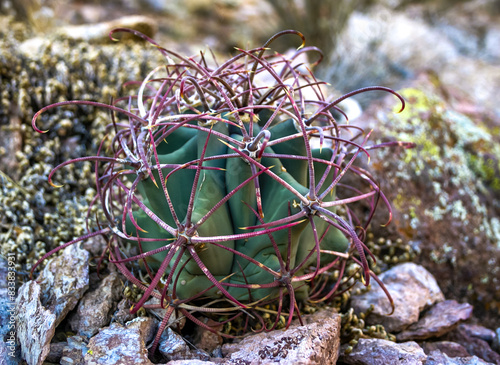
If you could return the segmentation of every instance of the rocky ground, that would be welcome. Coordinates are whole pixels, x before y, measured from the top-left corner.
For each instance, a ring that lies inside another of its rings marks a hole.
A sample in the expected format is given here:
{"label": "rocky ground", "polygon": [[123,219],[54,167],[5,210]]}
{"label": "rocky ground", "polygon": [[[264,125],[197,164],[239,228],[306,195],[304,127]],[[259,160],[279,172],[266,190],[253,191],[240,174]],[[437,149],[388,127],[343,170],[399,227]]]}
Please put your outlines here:
{"label": "rocky ground", "polygon": [[[370,246],[378,258],[377,272],[393,296],[397,307],[393,315],[374,283],[371,291],[354,288],[348,305],[340,314],[329,308],[312,314],[303,328],[295,324],[291,329],[247,338],[232,345],[209,333],[197,333],[189,344],[170,329],[161,340],[162,363],[180,364],[183,360],[232,364],[285,363],[335,363],[358,364],[500,364],[500,108],[497,102],[500,89],[500,21],[500,9],[496,1],[385,1],[358,1],[359,8],[345,9],[348,19],[332,40],[321,40],[329,51],[319,74],[331,83],[334,94],[377,83],[399,89],[409,104],[402,114],[393,114],[394,98],[379,99],[377,94],[345,105],[352,122],[373,129],[373,141],[403,140],[417,143],[417,149],[374,150],[369,167],[394,207],[393,223],[380,229],[386,218],[382,211],[372,227]],[[1,3],[1,11],[13,15],[0,18],[0,129],[0,232],[2,285],[10,283],[14,267],[18,292],[16,305],[7,285],[1,287],[1,330],[5,342],[0,345],[0,363],[52,363],[118,363],[150,363],[145,349],[159,322],[153,313],[144,313],[134,318],[127,312],[135,293],[109,264],[99,280],[94,265],[104,243],[95,240],[53,259],[36,282],[28,282],[27,271],[45,252],[84,233],[87,208],[94,193],[90,163],[68,168],[54,179],[66,183],[63,189],[54,189],[47,185],[47,175],[55,164],[96,151],[109,119],[106,113],[84,107],[45,114],[40,122],[47,135],[34,134],[29,124],[33,114],[43,106],[64,99],[93,99],[105,102],[124,93],[119,86],[132,79],[140,79],[159,62],[158,52],[134,41],[110,42],[105,34],[115,26],[131,26],[155,37],[161,44],[190,54],[207,45],[222,54],[234,45],[259,44],[278,29],[272,28],[281,19],[265,1],[213,1],[162,2],[133,0],[111,2],[104,7],[91,4],[26,1]],[[10,322],[17,317],[18,346],[10,348]]]}

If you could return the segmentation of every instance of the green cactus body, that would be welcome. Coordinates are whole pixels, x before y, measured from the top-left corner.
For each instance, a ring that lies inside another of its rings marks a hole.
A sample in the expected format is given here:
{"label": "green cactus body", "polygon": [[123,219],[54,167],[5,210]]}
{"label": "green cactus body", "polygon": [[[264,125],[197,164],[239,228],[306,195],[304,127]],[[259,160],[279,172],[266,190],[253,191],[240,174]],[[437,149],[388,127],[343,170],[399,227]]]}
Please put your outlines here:
{"label": "green cactus body", "polygon": [[[196,222],[227,194],[252,175],[250,164],[241,157],[223,159],[204,162],[203,166],[219,167],[224,170],[201,170],[193,210],[192,222]],[[257,211],[255,184],[248,183],[234,195],[197,229],[198,236],[223,236],[246,232],[245,227],[258,226],[260,221],[250,207]],[[225,282],[241,284],[259,284],[272,283],[275,279],[271,274],[260,267],[222,248],[207,244],[197,250],[204,264],[219,281],[232,274]],[[208,137],[207,132],[181,127],[171,134],[164,142],[168,147],[158,146],[159,163],[184,164],[199,158]],[[299,211],[297,197],[266,174],[258,176],[262,200],[262,206],[265,222],[272,222]],[[290,268],[300,263],[315,247],[312,229],[307,220],[291,229],[290,239],[288,229],[271,233],[280,251],[281,259],[285,260],[290,249]],[[253,258],[260,263],[276,272],[280,271],[279,261],[268,234],[247,239],[225,241],[224,245]],[[262,158],[261,163],[305,196],[309,192],[305,185],[308,179],[307,161],[275,158]],[[179,266],[190,260],[180,273],[176,292],[179,298],[190,298],[213,284],[185,251]],[[180,217],[185,216],[195,173],[191,170],[178,170],[167,181],[167,187]],[[140,182],[138,189],[145,198],[145,204],[168,224],[173,224],[162,189],[148,178]],[[321,243],[323,249],[345,253],[349,247],[349,240],[338,229],[331,227],[321,219],[314,217],[319,237],[329,228]],[[277,288],[247,290],[247,288],[229,287],[228,292],[240,301],[256,300],[277,295]],[[133,214],[139,226],[149,233],[139,233],[143,237],[173,238],[141,211]],[[266,153],[273,153],[303,156],[305,152],[303,141],[291,140],[266,149]],[[211,134],[204,158],[233,153],[230,149],[215,136]],[[291,119],[270,128],[272,141],[298,132]],[[333,153],[328,147],[321,150],[313,150],[313,156],[328,161]],[[157,268],[166,255],[165,251],[150,258],[149,264]],[[227,135],[228,125],[218,121],[210,129]],[[316,181],[320,179],[326,167],[320,163],[315,163]],[[303,267],[307,268],[317,260],[314,253]],[[213,288],[207,295],[217,297],[217,289]],[[323,263],[332,259],[327,255],[321,255]],[[242,135],[231,134],[232,138],[242,141]],[[159,247],[161,242],[145,249],[149,250]],[[259,126],[254,124],[254,135],[259,132]],[[168,146],[171,139],[174,150]],[[162,174],[167,175],[169,171],[165,169]],[[329,199],[335,198],[332,194]]]}

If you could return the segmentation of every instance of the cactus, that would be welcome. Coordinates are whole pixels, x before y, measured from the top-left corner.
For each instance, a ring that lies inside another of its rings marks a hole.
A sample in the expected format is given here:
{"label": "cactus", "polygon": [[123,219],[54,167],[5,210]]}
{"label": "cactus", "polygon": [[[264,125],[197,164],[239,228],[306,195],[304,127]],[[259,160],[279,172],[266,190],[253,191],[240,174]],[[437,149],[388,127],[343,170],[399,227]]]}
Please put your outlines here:
{"label": "cactus", "polygon": [[[95,235],[105,235],[109,241],[109,256],[126,278],[145,292],[131,310],[136,313],[152,295],[161,300],[160,305],[168,309],[153,346],[153,351],[173,312],[178,311],[199,325],[205,326],[193,313],[220,314],[233,319],[245,314],[261,320],[259,308],[274,302],[277,316],[271,328],[275,328],[282,313],[287,315],[286,326],[297,315],[300,319],[299,304],[307,300],[314,302],[327,300],[334,296],[342,280],[346,263],[352,259],[360,266],[366,284],[375,276],[370,270],[366,256],[369,252],[361,241],[379,199],[390,205],[369,173],[354,163],[360,155],[369,155],[369,150],[380,146],[367,146],[368,136],[358,127],[337,121],[331,111],[347,118],[337,105],[341,101],[358,93],[374,90],[388,91],[404,102],[398,94],[387,88],[377,86],[361,89],[329,101],[323,96],[321,86],[309,69],[296,61],[303,52],[322,54],[314,47],[302,47],[291,57],[266,52],[269,45],[283,34],[295,34],[305,39],[298,31],[284,31],[274,36],[260,48],[242,51],[224,63],[210,65],[204,54],[189,59],[163,48],[147,37],[133,30],[118,29],[112,32],[131,32],[147,40],[163,53],[166,63],[152,71],[139,86],[136,96],[119,98],[110,105],[87,101],[71,101],[55,103],[40,110],[33,118],[33,128],[43,133],[36,125],[37,117],[47,109],[74,104],[89,105],[106,108],[113,113],[112,128],[115,132],[111,145],[114,156],[90,156],[68,161],[56,167],[48,177],[51,184],[54,172],[70,163],[85,160],[96,161],[97,200],[101,203],[109,225],[70,242],[48,253],[39,262],[57,250]],[[365,222],[355,216],[349,205],[362,200],[368,203],[370,211]],[[366,187],[362,190],[341,184],[346,173],[356,178]],[[130,267],[133,261],[140,262],[144,276],[134,275]],[[124,248],[129,242],[138,247],[138,254],[129,256]],[[339,274],[336,280],[331,281],[330,274],[336,270]]]}

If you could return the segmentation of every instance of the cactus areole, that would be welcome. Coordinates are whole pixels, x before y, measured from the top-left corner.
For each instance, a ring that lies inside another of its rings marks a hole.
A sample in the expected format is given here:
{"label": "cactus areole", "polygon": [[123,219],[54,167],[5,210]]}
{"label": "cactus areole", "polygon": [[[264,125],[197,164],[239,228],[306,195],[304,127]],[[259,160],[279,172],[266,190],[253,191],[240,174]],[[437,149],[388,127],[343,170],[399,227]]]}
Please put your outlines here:
{"label": "cactus areole", "polygon": [[[102,153],[69,161],[57,166],[48,178],[51,183],[54,172],[67,164],[84,160],[96,161],[97,202],[101,203],[109,225],[49,252],[41,261],[56,250],[95,235],[107,236],[110,259],[127,278],[145,292],[131,310],[136,312],[152,296],[161,300],[160,305],[169,309],[160,329],[164,329],[174,309],[201,325],[195,314],[228,313],[235,318],[243,314],[260,319],[262,305],[274,304],[278,320],[282,312],[287,318],[287,326],[303,301],[324,301],[334,296],[343,278],[344,269],[349,259],[357,263],[367,284],[373,276],[366,258],[367,250],[361,240],[379,200],[389,204],[368,171],[355,164],[357,158],[380,146],[367,145],[368,137],[361,128],[349,124],[338,103],[354,94],[375,90],[387,91],[399,98],[404,108],[404,100],[392,90],[378,86],[357,90],[335,99],[324,96],[324,84],[314,77],[310,67],[298,61],[307,52],[321,59],[321,52],[314,47],[302,47],[289,57],[270,52],[267,47],[276,39],[286,34],[304,36],[297,31],[284,31],[274,36],[261,48],[241,50],[224,64],[209,60],[204,56],[184,57],[161,47],[144,35],[128,29],[118,29],[112,32],[132,32],[154,45],[165,57],[165,64],[151,71],[138,86],[136,95],[119,99],[110,105],[89,101],[71,101],[52,104],[39,111],[33,118],[33,128],[42,133],[35,124],[39,114],[50,108],[75,104],[108,108],[113,116],[110,128],[114,132],[109,156]],[[370,210],[366,218],[356,217],[349,206],[363,200]],[[344,185],[342,179],[348,174],[360,181],[357,187]],[[129,255],[124,246],[137,246],[137,254]],[[142,275],[130,267],[137,262],[141,263]]]}

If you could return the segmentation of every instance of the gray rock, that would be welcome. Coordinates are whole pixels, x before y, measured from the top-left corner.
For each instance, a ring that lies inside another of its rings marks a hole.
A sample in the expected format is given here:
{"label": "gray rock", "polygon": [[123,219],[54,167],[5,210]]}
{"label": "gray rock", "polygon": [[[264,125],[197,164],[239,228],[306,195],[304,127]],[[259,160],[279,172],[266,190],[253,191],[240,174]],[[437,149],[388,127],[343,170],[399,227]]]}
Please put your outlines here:
{"label": "gray rock", "polygon": [[100,282],[98,287],[94,290],[86,293],[78,305],[77,311],[70,319],[70,323],[72,330],[78,334],[89,338],[98,332],[99,329],[109,324],[113,312],[121,295],[120,278],[116,272],[112,272]]}
{"label": "gray rock", "polygon": [[[361,294],[354,294],[351,298],[351,304],[357,313],[366,312],[373,303],[374,311],[368,316],[366,320],[368,324],[383,324],[388,332],[398,332],[403,330],[410,325],[418,321],[419,314],[424,308],[428,307],[437,302],[444,300],[444,297],[434,277],[422,266],[411,263],[405,263],[394,267],[379,276],[394,300],[395,310],[391,316],[391,307],[386,295],[377,283],[373,282],[371,291]],[[361,288],[360,284],[357,288]]]}
{"label": "gray rock", "polygon": [[148,352],[138,329],[130,329],[126,328],[114,322],[112,325],[103,329],[96,335],[90,339],[88,346],[88,350],[84,357],[85,364],[90,365],[102,365],[106,364],[127,365],[152,365],[152,363],[148,358]]}
{"label": "gray rock", "polygon": [[460,329],[464,330],[469,336],[479,338],[492,344],[496,337],[496,332],[483,326],[478,325],[474,324],[467,324],[463,323],[465,324],[460,324]]}
{"label": "gray rock", "polygon": [[15,312],[17,329],[17,335],[21,348],[22,358],[30,365],[38,365],[43,363],[50,350],[50,342],[55,333],[56,323],[56,315],[42,305],[40,300],[41,292],[41,287],[36,281],[29,281],[22,286],[19,290],[16,302],[16,308]]}
{"label": "gray rock", "polygon": [[158,351],[168,360],[197,360],[209,360],[210,358],[209,354],[202,350],[191,350],[188,345],[184,340],[182,336],[178,334],[169,327],[162,334],[159,343],[158,347]]}
{"label": "gray rock", "polygon": [[425,353],[428,354],[432,353],[433,351],[437,351],[445,354],[450,357],[466,357],[470,356],[466,349],[461,345],[455,342],[447,341],[437,341],[433,342],[425,342],[421,344],[422,348],[423,348]]}
{"label": "gray rock", "polygon": [[252,335],[245,338],[239,343],[225,344],[222,349],[224,354],[228,359],[228,363],[263,364],[336,364],[340,340],[340,316],[334,312],[326,310],[313,316],[314,320],[305,318],[305,326],[292,325],[286,331],[280,330]]}
{"label": "gray rock", "polygon": [[73,310],[88,288],[89,282],[89,255],[88,251],[81,249],[76,245],[70,245],[63,250],[62,255],[51,258],[40,275],[37,279],[41,289],[41,302],[48,310],[56,315],[56,327],[66,316],[69,311]]}
{"label": "gray rock", "polygon": [[352,352],[345,356],[342,350],[340,360],[345,364],[368,365],[424,365],[427,357],[422,348],[417,343],[412,341],[403,343],[395,343],[387,340],[379,339],[360,339],[357,345],[353,348]]}
{"label": "gray rock", "polygon": [[50,344],[50,350],[45,360],[46,362],[53,363],[60,363],[63,353],[64,348],[67,346],[67,342],[54,342]]}
{"label": "gray rock", "polygon": [[439,351],[434,351],[428,355],[427,360],[424,364],[427,365],[487,365],[492,364],[490,365],[495,365],[495,364],[487,362],[481,359],[476,356],[458,357],[449,357],[445,354]]}
{"label": "gray rock", "polygon": [[418,322],[411,325],[404,331],[396,335],[397,341],[418,340],[422,340],[434,337],[439,337],[451,331],[458,323],[460,321],[466,320],[472,316],[473,307],[467,303],[460,304],[454,300],[447,300],[436,304],[419,319]]}

